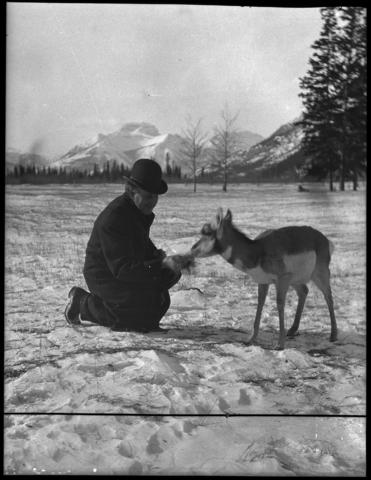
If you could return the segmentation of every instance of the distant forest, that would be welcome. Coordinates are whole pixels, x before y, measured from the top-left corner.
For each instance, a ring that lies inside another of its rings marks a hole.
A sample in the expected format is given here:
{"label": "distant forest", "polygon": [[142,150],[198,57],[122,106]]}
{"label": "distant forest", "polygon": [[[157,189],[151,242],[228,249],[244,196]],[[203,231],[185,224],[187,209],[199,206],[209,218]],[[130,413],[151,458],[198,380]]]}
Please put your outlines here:
{"label": "distant forest", "polygon": [[[6,174],[6,183],[11,184],[21,184],[25,183],[40,184],[47,184],[54,183],[58,184],[73,183],[122,183],[124,177],[130,176],[130,169],[126,168],[123,164],[118,165],[116,161],[111,162],[107,161],[103,169],[99,169],[97,164],[94,165],[93,171],[73,169],[65,167],[37,167],[34,165],[27,166],[17,165],[12,170],[8,168]],[[182,176],[180,167],[172,167],[167,164],[164,174],[168,181],[179,181]]]}

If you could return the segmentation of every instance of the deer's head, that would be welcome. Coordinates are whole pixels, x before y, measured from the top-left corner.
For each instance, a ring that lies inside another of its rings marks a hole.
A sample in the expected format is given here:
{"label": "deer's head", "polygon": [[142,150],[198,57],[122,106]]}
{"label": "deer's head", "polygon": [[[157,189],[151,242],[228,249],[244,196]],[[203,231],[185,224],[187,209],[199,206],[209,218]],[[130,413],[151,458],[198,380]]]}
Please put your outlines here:
{"label": "deer's head", "polygon": [[226,214],[223,218],[223,213],[222,208],[218,208],[215,220],[213,222],[204,224],[201,230],[201,238],[191,247],[191,254],[195,257],[206,257],[219,254],[223,251],[228,231],[232,221],[232,212],[228,209]]}

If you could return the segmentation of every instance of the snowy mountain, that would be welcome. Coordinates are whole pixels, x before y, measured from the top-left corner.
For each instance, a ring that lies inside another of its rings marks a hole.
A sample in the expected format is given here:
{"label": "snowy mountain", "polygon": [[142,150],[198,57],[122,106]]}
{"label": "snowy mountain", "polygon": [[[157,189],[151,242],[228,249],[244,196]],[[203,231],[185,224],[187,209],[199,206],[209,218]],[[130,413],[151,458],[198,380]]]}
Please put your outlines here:
{"label": "snowy mountain", "polygon": [[303,153],[302,146],[302,140],[304,135],[302,127],[296,123],[300,119],[297,119],[282,126],[271,135],[245,152],[239,152],[231,164],[231,175],[236,179],[244,180],[259,179],[268,179],[274,177],[284,179],[295,178],[297,174],[297,169],[301,167],[306,159]]}
{"label": "snowy mountain", "polygon": [[180,165],[179,153],[183,140],[179,135],[173,134],[167,134],[161,135],[155,126],[144,122],[142,123],[127,123],[119,130],[108,135],[99,134],[94,138],[82,144],[75,146],[53,163],[53,166],[59,167],[60,166],[82,170],[93,170],[95,164],[99,169],[103,169],[108,160],[110,162],[116,161],[119,165],[122,164],[126,167],[130,168],[137,159],[141,157],[150,157],[154,159],[165,169],[167,158],[171,165]]}
{"label": "snowy mountain", "polygon": [[[190,173],[191,169],[181,152],[184,144],[184,139],[179,134],[161,134],[155,126],[145,122],[140,123],[127,123],[119,130],[107,135],[99,134],[90,140],[75,146],[53,163],[56,168],[60,166],[82,170],[93,171],[95,163],[101,170],[107,161],[116,162],[130,168],[139,157],[149,157],[155,159],[164,170],[168,161],[171,167],[177,166],[181,168],[183,174]],[[260,135],[247,131],[240,131],[238,135],[239,148],[245,151],[263,139]],[[200,166],[207,165],[208,159],[206,153],[199,162]]]}
{"label": "snowy mountain", "polygon": [[263,141],[264,137],[258,134],[250,132],[251,131],[239,131],[236,135],[237,148],[241,150],[247,151],[252,147],[257,144]]}
{"label": "snowy mountain", "polygon": [[[51,163],[40,155],[32,154],[23,154],[13,149],[8,149],[6,153],[6,166],[10,169],[19,164],[40,166],[48,165],[91,172],[95,166],[102,170],[109,160],[111,166],[114,161],[130,169],[136,160],[141,157],[149,157],[155,159],[165,171],[168,162],[171,167],[180,167],[183,175],[191,175],[191,166],[182,154],[184,140],[181,135],[167,133],[162,135],[154,125],[144,122],[132,122],[124,124],[121,129],[106,135],[100,133],[81,144],[76,145],[63,155]],[[305,161],[301,146],[303,135],[303,130],[296,122],[300,119],[296,119],[282,126],[266,139],[259,135],[246,130],[237,132],[237,149],[230,166],[229,181],[250,181],[260,180],[297,178],[297,172]],[[205,146],[204,153],[198,161],[198,173],[202,171],[218,178],[222,173],[222,169],[215,161],[210,141]]]}

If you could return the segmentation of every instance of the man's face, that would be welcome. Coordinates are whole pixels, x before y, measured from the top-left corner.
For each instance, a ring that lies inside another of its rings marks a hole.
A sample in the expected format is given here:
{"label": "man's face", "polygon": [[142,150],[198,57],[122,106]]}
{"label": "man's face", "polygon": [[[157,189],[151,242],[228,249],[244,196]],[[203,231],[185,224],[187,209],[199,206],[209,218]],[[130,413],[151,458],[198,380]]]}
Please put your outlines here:
{"label": "man's face", "polygon": [[134,203],[141,212],[146,215],[150,215],[152,212],[158,201],[158,194],[153,194],[142,189],[136,186],[135,192],[133,198]]}

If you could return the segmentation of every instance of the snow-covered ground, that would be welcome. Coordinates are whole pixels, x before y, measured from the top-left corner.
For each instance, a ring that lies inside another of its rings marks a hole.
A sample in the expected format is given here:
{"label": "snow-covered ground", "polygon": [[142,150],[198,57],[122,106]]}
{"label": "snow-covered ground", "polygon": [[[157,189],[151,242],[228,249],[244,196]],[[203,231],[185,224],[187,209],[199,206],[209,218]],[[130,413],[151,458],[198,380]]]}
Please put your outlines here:
{"label": "snow-covered ground", "polygon": [[[338,342],[329,343],[330,321],[323,295],[311,284],[298,336],[286,342],[285,351],[273,350],[278,338],[278,321],[273,287],[264,307],[258,345],[248,346],[243,343],[251,331],[257,300],[257,286],[218,256],[199,260],[192,274],[185,274],[171,291],[172,305],[161,324],[169,329],[168,334],[147,334],[115,332],[90,324],[71,328],[62,317],[68,291],[74,284],[85,287],[82,271],[85,248],[96,214],[124,188],[118,185],[6,186],[5,260],[5,442],[4,467],[6,473],[136,474],[365,475],[365,374],[366,286],[366,217],[365,190],[328,193],[325,189],[299,194],[296,185],[259,185],[229,186],[229,192],[223,193],[220,186],[199,185],[195,195],[192,185],[170,185],[169,192],[160,198],[151,235],[156,245],[170,253],[186,251],[198,237],[202,223],[212,220],[218,206],[232,209],[235,225],[252,237],[269,228],[303,223],[319,229],[336,244],[331,264],[333,293],[339,332]],[[295,293],[290,291],[286,302],[286,328],[293,321],[297,301]],[[247,416],[253,414],[283,416],[277,417]]]}

